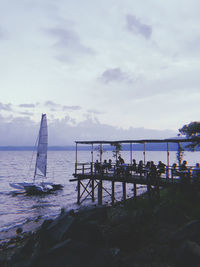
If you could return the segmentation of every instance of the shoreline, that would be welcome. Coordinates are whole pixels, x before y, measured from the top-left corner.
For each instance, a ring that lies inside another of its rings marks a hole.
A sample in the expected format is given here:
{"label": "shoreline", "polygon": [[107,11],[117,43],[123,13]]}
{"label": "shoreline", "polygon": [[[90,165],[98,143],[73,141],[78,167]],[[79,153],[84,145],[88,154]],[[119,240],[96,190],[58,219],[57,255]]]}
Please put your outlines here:
{"label": "shoreline", "polygon": [[149,198],[147,192],[135,198],[130,198],[124,202],[120,201],[111,206],[105,205],[85,207],[80,207],[77,211],[71,210],[66,211],[62,209],[60,215],[54,219],[40,220],[37,222],[31,222],[27,226],[26,230],[30,229],[34,226],[34,231],[26,232],[25,228],[12,239],[6,243],[0,245],[0,266],[5,267],[9,266],[32,267],[44,266],[53,267],[57,266],[62,267],[66,266],[81,267],[103,267],[144,267],[148,266],[157,267],[199,266],[200,262],[200,216],[199,212],[200,192],[200,188],[188,187],[180,187],[169,189],[162,189],[160,192],[160,198],[153,197]]}

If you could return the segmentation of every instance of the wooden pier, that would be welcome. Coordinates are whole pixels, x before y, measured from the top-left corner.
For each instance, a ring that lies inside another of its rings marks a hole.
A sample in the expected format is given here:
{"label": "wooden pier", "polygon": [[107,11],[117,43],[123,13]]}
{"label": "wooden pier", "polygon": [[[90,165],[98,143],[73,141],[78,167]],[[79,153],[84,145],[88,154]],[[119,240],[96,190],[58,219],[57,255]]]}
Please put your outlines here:
{"label": "wooden pier", "polygon": [[[167,139],[157,140],[146,140],[112,141],[114,142],[106,141],[81,141],[76,142],[76,157],[74,179],[69,180],[72,182],[77,182],[77,203],[80,204],[84,201],[89,198],[94,202],[95,200],[95,195],[97,195],[97,201],[100,206],[103,202],[103,191],[107,193],[110,197],[112,205],[116,202],[115,193],[115,183],[122,183],[122,194],[124,202],[127,198],[127,184],[133,184],[133,197],[137,198],[137,190],[138,186],[146,186],[149,197],[155,196],[159,199],[160,192],[160,188],[179,185],[183,176],[185,177],[186,173],[174,171],[173,167],[169,165],[169,142],[179,143],[182,142],[188,142],[188,139]],[[167,164],[163,173],[155,172],[153,175],[145,166],[145,143],[166,143],[167,159]],[[107,168],[104,165],[102,160],[103,148],[103,144],[115,144],[118,143],[130,143],[130,164],[126,164],[119,166],[117,162],[117,153],[116,156],[116,162]],[[132,144],[134,143],[140,143],[144,144],[143,159],[143,169],[139,172],[137,169],[133,170],[132,159],[133,161],[133,155]],[[82,163],[78,162],[78,144],[84,144],[91,145],[91,162],[87,163]],[[99,164],[98,169],[96,168],[93,155],[94,153],[94,144],[99,144],[100,148],[99,152]],[[109,190],[104,186],[104,182],[111,182],[111,190]],[[188,180],[190,179],[190,175],[188,171],[187,176]]]}

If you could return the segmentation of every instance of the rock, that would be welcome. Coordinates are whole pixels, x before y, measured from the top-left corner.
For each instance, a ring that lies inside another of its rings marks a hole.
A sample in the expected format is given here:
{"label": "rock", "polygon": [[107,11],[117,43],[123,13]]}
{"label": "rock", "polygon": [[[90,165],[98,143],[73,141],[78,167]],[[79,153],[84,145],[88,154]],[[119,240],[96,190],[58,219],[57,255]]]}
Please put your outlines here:
{"label": "rock", "polygon": [[24,230],[20,227],[19,226],[16,230],[16,233],[17,235],[22,233],[23,231]]}
{"label": "rock", "polygon": [[182,245],[176,254],[177,265],[180,266],[200,266],[200,246],[195,242],[188,240],[186,240]]}
{"label": "rock", "polygon": [[195,220],[188,223],[182,227],[177,231],[170,236],[169,239],[169,243],[170,241],[172,245],[177,245],[175,244],[180,243],[184,241],[185,240],[190,240],[196,242],[200,242],[200,220]]}
{"label": "rock", "polygon": [[95,251],[93,247],[83,242],[74,241],[69,239],[58,244],[49,250],[45,257],[42,257],[37,260],[32,267],[39,266],[44,266],[53,267],[57,266],[62,267],[71,267],[71,266],[75,267],[88,266],[95,253]]}
{"label": "rock", "polygon": [[130,225],[126,224],[121,224],[112,228],[111,232],[110,233],[108,239],[108,243],[109,241],[110,246],[115,246],[120,248],[121,249],[132,247],[132,245],[135,241],[133,238],[132,233],[130,227]]}
{"label": "rock", "polygon": [[117,207],[118,208],[113,208],[109,210],[108,215],[109,223],[113,226],[124,223],[128,221],[130,221],[130,217],[127,211],[121,208]]}
{"label": "rock", "polygon": [[73,239],[74,240],[84,242],[88,244],[92,244],[94,246],[102,246],[104,243],[104,239],[102,231],[100,229],[99,224],[95,221],[83,222],[80,220],[81,221],[77,221],[70,230],[69,233],[69,237]]}
{"label": "rock", "polygon": [[79,210],[78,215],[80,219],[80,220],[85,221],[98,221],[100,223],[104,222],[107,218],[107,211],[109,208],[104,206],[100,206],[98,207],[88,207],[81,210]]}
{"label": "rock", "polygon": [[40,228],[40,231],[42,228],[42,230],[46,229],[51,225],[49,224],[53,223],[53,220],[51,219],[47,219],[46,221],[45,219]]}
{"label": "rock", "polygon": [[47,226],[46,225],[41,228],[40,235],[40,242],[42,247],[49,247],[53,245],[62,241],[65,235],[66,236],[67,235],[66,232],[69,231],[70,227],[71,227],[75,220],[72,216],[70,216],[67,214],[63,214],[57,218]]}
{"label": "rock", "polygon": [[99,249],[98,249],[92,260],[88,266],[89,267],[103,267],[101,266],[105,267],[109,267],[113,266],[112,261],[113,263],[113,260],[110,250],[103,248]]}

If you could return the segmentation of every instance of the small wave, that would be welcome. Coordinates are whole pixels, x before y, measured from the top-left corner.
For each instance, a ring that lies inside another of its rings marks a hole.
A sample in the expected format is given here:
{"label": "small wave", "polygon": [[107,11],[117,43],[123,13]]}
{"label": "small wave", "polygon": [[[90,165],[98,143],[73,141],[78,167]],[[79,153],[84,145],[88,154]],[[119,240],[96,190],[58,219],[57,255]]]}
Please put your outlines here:
{"label": "small wave", "polygon": [[59,205],[55,204],[50,204],[52,203],[46,204],[42,203],[40,206],[40,204],[36,205],[34,205],[30,208],[33,209],[43,208],[50,207],[59,207]]}
{"label": "small wave", "polygon": [[38,219],[42,221],[46,220],[47,219],[55,219],[60,213],[60,211],[56,213],[47,214],[49,215],[40,216],[30,217],[22,220],[18,222],[15,222],[11,224],[5,225],[0,228],[0,233],[7,232],[8,232],[8,231],[13,229],[13,230],[18,227],[22,227],[28,223],[33,222],[39,221],[38,220]]}

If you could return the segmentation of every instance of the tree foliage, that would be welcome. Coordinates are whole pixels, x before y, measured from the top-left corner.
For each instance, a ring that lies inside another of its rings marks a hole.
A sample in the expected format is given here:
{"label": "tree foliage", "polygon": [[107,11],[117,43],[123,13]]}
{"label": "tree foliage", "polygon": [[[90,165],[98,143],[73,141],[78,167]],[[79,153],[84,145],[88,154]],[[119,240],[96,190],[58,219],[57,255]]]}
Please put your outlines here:
{"label": "tree foliage", "polygon": [[186,124],[181,128],[179,130],[180,135],[185,135],[186,137],[191,139],[191,143],[186,147],[188,147],[192,150],[195,150],[196,147],[200,147],[200,122],[196,121],[192,122],[188,124]]}
{"label": "tree foliage", "polygon": [[111,143],[111,147],[112,146],[116,148],[111,152],[113,152],[113,156],[117,161],[118,156],[122,155],[120,153],[122,149],[122,147],[121,143],[115,142],[117,143]]}

